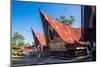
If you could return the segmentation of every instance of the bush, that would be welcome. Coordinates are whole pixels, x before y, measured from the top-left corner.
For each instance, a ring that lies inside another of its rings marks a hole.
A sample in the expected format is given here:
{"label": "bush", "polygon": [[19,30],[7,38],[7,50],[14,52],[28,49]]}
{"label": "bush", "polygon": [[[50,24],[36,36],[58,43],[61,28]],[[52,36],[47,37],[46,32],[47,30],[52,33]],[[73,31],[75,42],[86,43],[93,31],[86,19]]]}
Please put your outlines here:
{"label": "bush", "polygon": [[16,56],[16,53],[12,53],[13,56]]}
{"label": "bush", "polygon": [[12,49],[14,49],[19,50],[20,48],[20,46],[18,45],[12,45]]}
{"label": "bush", "polygon": [[20,56],[25,56],[25,54],[21,52],[18,52],[17,55]]}

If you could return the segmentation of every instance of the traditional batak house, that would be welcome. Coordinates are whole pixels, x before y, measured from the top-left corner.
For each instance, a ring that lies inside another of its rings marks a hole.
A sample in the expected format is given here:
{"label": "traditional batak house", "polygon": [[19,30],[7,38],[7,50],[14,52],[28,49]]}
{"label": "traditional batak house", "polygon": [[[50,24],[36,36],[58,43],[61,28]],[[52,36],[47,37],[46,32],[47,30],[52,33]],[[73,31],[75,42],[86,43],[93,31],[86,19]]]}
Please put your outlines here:
{"label": "traditional batak house", "polygon": [[40,15],[43,23],[43,27],[46,41],[46,45],[48,46],[49,54],[52,56],[59,56],[57,57],[61,56],[66,57],[71,57],[82,56],[87,54],[86,50],[87,46],[86,42],[78,41],[80,40],[81,32],[80,28],[74,28],[70,26],[64,24],[55,20],[42,11],[40,9]]}
{"label": "traditional batak house", "polygon": [[48,48],[47,49],[46,41],[44,35],[39,33],[40,32],[36,32],[36,31],[32,29],[33,37],[35,42],[33,50],[34,54],[35,52],[39,57],[43,56],[41,57],[45,56],[45,53],[48,54],[46,53]]}

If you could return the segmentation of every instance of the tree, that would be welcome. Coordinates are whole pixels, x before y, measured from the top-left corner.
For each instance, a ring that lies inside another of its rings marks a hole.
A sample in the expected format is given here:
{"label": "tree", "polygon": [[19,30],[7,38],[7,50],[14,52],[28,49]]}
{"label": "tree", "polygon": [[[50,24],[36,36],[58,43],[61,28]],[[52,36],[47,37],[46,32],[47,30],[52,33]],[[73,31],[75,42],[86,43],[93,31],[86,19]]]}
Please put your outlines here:
{"label": "tree", "polygon": [[74,16],[70,16],[70,19],[69,22],[71,26],[75,20],[75,17]]}
{"label": "tree", "polygon": [[20,46],[18,45],[13,44],[12,46],[12,50],[13,49],[19,50],[20,48]]}
{"label": "tree", "polygon": [[33,45],[36,43],[32,42],[32,46]]}
{"label": "tree", "polygon": [[70,19],[68,19],[64,16],[60,16],[60,19],[56,19],[56,20],[65,24],[66,25],[72,25],[75,20],[75,17],[74,16],[70,16]]}
{"label": "tree", "polygon": [[24,36],[22,36],[19,32],[15,32],[12,37],[12,44],[15,45],[13,44],[17,45],[21,45],[19,46],[24,45],[24,39],[25,41]]}

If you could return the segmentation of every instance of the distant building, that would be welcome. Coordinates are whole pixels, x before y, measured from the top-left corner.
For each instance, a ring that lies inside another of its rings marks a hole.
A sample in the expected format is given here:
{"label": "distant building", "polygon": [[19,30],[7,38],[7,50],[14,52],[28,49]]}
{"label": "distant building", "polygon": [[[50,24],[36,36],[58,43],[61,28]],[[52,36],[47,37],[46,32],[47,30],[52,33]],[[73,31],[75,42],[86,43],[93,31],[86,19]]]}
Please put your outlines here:
{"label": "distant building", "polygon": [[39,56],[39,57],[44,56],[45,52],[47,55],[48,50],[45,37],[44,35],[39,33],[40,32],[36,32],[36,31],[32,29],[33,36],[35,43],[33,49],[34,47],[33,52]]}
{"label": "distant building", "polygon": [[30,55],[31,51],[32,53],[33,48],[30,46],[21,46],[20,50],[23,51],[24,54],[29,55]]}

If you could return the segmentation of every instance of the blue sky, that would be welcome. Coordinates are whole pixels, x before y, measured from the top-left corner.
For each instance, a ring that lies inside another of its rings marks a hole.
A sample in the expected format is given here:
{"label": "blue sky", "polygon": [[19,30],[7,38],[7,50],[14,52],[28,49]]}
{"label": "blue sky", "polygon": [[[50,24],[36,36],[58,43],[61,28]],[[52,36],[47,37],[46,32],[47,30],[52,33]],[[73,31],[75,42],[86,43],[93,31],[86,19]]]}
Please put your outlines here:
{"label": "blue sky", "polygon": [[60,15],[65,15],[63,16],[69,17],[71,15],[75,16],[76,21],[74,22],[73,27],[77,27],[77,28],[81,27],[81,6],[79,5],[71,5],[65,4],[67,5],[61,4],[52,4],[37,2],[19,2],[13,1],[12,4],[12,33],[17,32],[21,33],[25,38],[25,42],[28,43],[26,42],[32,43],[30,42],[34,41],[31,30],[31,27],[42,34],[43,34],[43,29],[41,20],[39,12],[39,9],[43,10],[45,12],[50,16],[55,19],[58,18],[59,18]]}

